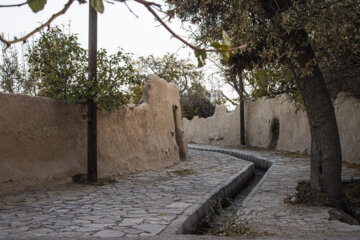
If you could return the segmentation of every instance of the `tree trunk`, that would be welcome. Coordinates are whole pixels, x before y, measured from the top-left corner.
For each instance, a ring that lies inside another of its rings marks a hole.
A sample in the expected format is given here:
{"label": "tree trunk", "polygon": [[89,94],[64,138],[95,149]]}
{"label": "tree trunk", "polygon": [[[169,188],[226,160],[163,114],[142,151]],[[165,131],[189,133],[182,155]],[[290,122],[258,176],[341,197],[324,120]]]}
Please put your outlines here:
{"label": "tree trunk", "polygon": [[[310,175],[311,187],[311,196],[315,203],[322,204],[329,204],[336,207],[341,204],[342,197],[341,174],[341,149],[337,125],[334,108],[332,103],[321,72],[317,64],[313,63],[311,67],[307,67],[314,59],[314,52],[308,40],[307,32],[303,29],[296,29],[283,37],[290,46],[296,50],[297,55],[290,58],[289,64],[295,76],[298,87],[302,95],[305,105],[310,127],[311,137],[311,171]],[[293,1],[287,0],[281,0],[277,1],[271,0],[257,0],[269,19],[271,20],[280,13],[292,6]],[[272,22],[279,26],[279,32],[288,32],[280,26],[278,22]],[[304,76],[303,71],[311,73]]]}
{"label": "tree trunk", "polygon": [[314,59],[314,54],[310,44],[305,30],[301,30],[290,34],[293,45],[299,54],[294,59],[299,65],[294,64],[294,62],[290,62],[290,66],[293,71],[296,78],[297,84],[303,98],[309,122],[311,135],[311,171],[310,175],[311,187],[311,195],[314,203],[323,204],[329,204],[336,207],[341,204],[342,197],[341,174],[341,149],[337,125],[334,108],[327,89],[321,72],[317,64],[313,64],[310,68],[311,74],[304,75],[303,73],[308,63]]}
{"label": "tree trunk", "polygon": [[[91,94],[93,95],[88,99],[88,182],[97,182],[97,106],[94,100],[95,95]],[[92,7],[89,2],[89,56],[88,60],[89,74],[89,81],[91,81],[92,85],[90,92],[97,87],[97,82],[97,13]]]}
{"label": "tree trunk", "polygon": [[240,140],[241,145],[245,145],[246,144],[245,139],[245,133],[244,116],[244,87],[243,80],[242,71],[238,73],[239,83],[239,87],[240,93],[239,91],[240,103]]}

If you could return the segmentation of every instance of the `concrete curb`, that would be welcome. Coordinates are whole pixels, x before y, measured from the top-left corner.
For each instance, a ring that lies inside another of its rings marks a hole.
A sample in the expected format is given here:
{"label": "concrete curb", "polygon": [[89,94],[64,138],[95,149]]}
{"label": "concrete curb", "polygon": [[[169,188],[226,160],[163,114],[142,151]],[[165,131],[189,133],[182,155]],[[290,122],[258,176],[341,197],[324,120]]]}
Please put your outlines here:
{"label": "concrete curb", "polygon": [[[218,200],[223,201],[240,190],[254,174],[256,168],[267,170],[271,167],[274,161],[266,158],[255,152],[250,152],[246,150],[234,149],[229,149],[213,146],[202,146],[189,144],[187,148],[196,150],[205,151],[216,152],[228,155],[251,162],[240,172],[229,178],[228,181],[217,187],[208,194],[202,197],[197,203],[185,210],[186,211],[159,235],[162,236],[167,236],[172,235],[187,234],[196,229],[201,221],[210,211],[216,204]],[[243,202],[247,202],[255,192],[256,186],[249,195]],[[267,172],[261,180],[262,181],[266,178]]]}
{"label": "concrete curb", "polygon": [[246,150],[236,149],[228,149],[214,146],[205,146],[193,145],[189,145],[188,148],[202,151],[206,151],[217,152],[229,155],[238,158],[249,161],[254,163],[255,167],[261,169],[266,170],[266,172],[259,182],[252,190],[248,196],[243,200],[242,205],[242,206],[246,206],[247,204],[253,197],[256,193],[258,188],[261,184],[264,180],[265,181],[270,171],[269,171],[275,161],[271,159],[269,159],[259,155],[258,153],[253,153]]}
{"label": "concrete curb", "polygon": [[196,229],[201,221],[210,211],[215,206],[218,201],[223,201],[227,198],[235,194],[242,188],[255,173],[255,166],[253,163],[249,163],[238,173],[230,177],[227,181],[213,189],[211,192],[205,195],[196,203],[184,211],[186,212],[182,215],[167,227],[159,236],[167,236],[183,234],[187,234]]}
{"label": "concrete curb", "polygon": [[[248,196],[243,200],[242,206],[246,206],[247,204],[257,192],[257,190],[263,181],[265,181],[270,171],[269,171],[275,162],[273,159],[269,159],[265,157],[259,155],[259,153],[247,150],[237,149],[231,149],[225,148],[218,146],[201,145],[193,144],[189,144],[187,148],[191,149],[203,151],[217,152],[229,155],[238,158],[249,161],[254,163],[256,168],[262,169],[267,171],[266,172],[259,182],[252,190]],[[342,183],[350,183],[360,181],[360,177],[356,177],[346,178],[342,178]],[[301,181],[305,181],[309,179],[304,179]]]}
{"label": "concrete curb", "polygon": [[188,147],[190,149],[205,151],[217,152],[225,154],[248,161],[252,162],[254,163],[256,168],[264,169],[265,170],[269,169],[274,162],[273,160],[265,158],[257,153],[250,153],[250,152],[246,150],[234,149],[227,149],[219,147],[213,146],[202,146],[189,144]]}

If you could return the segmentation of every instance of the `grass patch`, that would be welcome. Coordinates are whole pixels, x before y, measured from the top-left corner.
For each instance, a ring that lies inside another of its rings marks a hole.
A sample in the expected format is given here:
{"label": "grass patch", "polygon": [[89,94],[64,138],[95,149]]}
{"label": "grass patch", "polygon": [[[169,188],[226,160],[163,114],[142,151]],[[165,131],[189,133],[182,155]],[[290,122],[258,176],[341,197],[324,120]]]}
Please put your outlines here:
{"label": "grass patch", "polygon": [[228,212],[222,207],[226,204],[231,204],[230,200],[227,200],[225,204],[221,204],[220,202],[217,202],[216,207],[214,207],[210,213],[205,217],[200,225],[197,230],[193,231],[192,234],[204,235],[227,236],[259,236],[260,233],[252,229],[248,223],[249,222],[239,222],[236,216],[232,214],[228,214]]}
{"label": "grass patch", "polygon": [[191,169],[181,169],[183,170],[179,170],[171,171],[171,173],[173,173],[179,176],[184,176],[193,175],[197,173],[197,172]]}

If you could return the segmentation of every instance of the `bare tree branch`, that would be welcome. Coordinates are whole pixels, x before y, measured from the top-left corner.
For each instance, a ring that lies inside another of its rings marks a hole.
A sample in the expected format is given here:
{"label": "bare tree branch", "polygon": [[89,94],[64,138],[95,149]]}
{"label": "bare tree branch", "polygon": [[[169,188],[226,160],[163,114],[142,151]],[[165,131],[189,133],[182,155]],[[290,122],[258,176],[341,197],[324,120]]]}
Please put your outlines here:
{"label": "bare tree branch", "polygon": [[104,0],[104,2],[111,4],[115,4],[111,1],[109,0]]}
{"label": "bare tree branch", "polygon": [[239,96],[241,95],[241,91],[239,87],[239,83],[237,81],[236,77],[234,78],[233,76],[230,81],[229,80],[229,84],[230,82],[234,85],[232,87],[234,88],[239,95]]}
{"label": "bare tree branch", "polygon": [[228,97],[221,91],[221,95],[228,101],[233,105],[237,106],[238,104],[233,100]]}
{"label": "bare tree branch", "polygon": [[137,18],[139,18],[137,14],[136,15],[134,11],[132,11],[132,10],[128,5],[126,1],[124,1],[124,3],[130,12],[131,13]]}
{"label": "bare tree branch", "polygon": [[58,17],[61,15],[65,14],[66,12],[74,1],[75,0],[69,0],[65,5],[63,9],[56,13],[52,15],[50,19],[45,23],[41,25],[23,37],[21,38],[16,38],[15,36],[14,40],[8,40],[4,39],[0,34],[0,41],[6,44],[7,48],[12,44],[19,42],[26,42],[27,39],[44,28],[47,27],[49,27],[51,23],[52,22]]}
{"label": "bare tree branch", "polygon": [[[203,49],[188,42],[173,31],[162,19],[154,10],[151,6],[155,6],[161,9],[161,6],[158,4],[151,2],[150,2],[143,0],[133,0],[136,2],[141,4],[146,7],[151,14],[159,21],[162,26],[176,38],[191,48],[196,51],[203,50],[204,50],[207,52],[219,52],[219,50],[215,49]],[[232,51],[243,49],[247,47],[247,43],[242,45],[234,48],[230,48],[227,50]],[[126,1],[124,0],[116,0],[119,1]]]}
{"label": "bare tree branch", "polygon": [[235,89],[235,85],[231,82],[230,81],[226,81],[226,83],[230,85],[231,87]]}
{"label": "bare tree branch", "polygon": [[225,71],[225,69],[223,65],[222,65],[217,61],[211,57],[208,57],[209,62],[210,61],[218,68],[222,71]]}
{"label": "bare tree branch", "polygon": [[[151,14],[157,19],[164,28],[172,34],[172,36],[176,38],[191,48],[196,51],[203,50],[207,52],[220,52],[216,49],[203,49],[190,43],[174,32],[163,20],[155,11],[153,8],[154,7],[158,8],[161,12],[161,5],[153,2],[149,2],[144,0],[133,0],[136,2],[141,4],[146,7]],[[75,0],[69,0],[65,5],[63,9],[52,16],[47,22],[41,25],[23,37],[21,38],[14,38],[14,40],[7,40],[0,35],[0,41],[6,44],[7,48],[11,45],[18,42],[26,42],[27,39],[44,28],[50,26],[51,22],[61,15],[66,13],[68,9]],[[231,51],[243,49],[247,47],[247,43],[242,45],[234,48],[230,48],[227,50]],[[21,6],[27,4],[28,2],[23,3],[10,5],[0,5],[4,7],[17,6]],[[112,0],[118,2],[124,2],[129,9],[126,3],[127,0]],[[83,0],[77,0],[82,4]],[[131,9],[128,10],[132,12]]]}
{"label": "bare tree branch", "polygon": [[34,0],[29,0],[31,1],[22,2],[24,3],[14,4],[4,5],[0,5],[0,8],[13,7],[20,7],[27,4],[32,1]]}

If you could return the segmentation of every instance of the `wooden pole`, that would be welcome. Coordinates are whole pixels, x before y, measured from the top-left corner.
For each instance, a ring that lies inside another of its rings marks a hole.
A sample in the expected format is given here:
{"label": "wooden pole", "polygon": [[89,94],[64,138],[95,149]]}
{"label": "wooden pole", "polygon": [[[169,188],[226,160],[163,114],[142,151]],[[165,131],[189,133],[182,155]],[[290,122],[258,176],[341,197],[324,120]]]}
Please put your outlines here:
{"label": "wooden pole", "polygon": [[244,117],[244,95],[243,97],[244,92],[244,88],[242,72],[239,72],[238,75],[239,80],[240,98],[240,134],[240,141],[241,145],[245,145],[246,144],[245,139],[245,134]]}
{"label": "wooden pole", "polygon": [[[94,100],[95,95],[92,95],[88,100],[88,182],[97,182],[97,105]],[[91,82],[90,92],[97,87],[97,13],[89,2],[89,55],[88,57],[89,79]]]}

